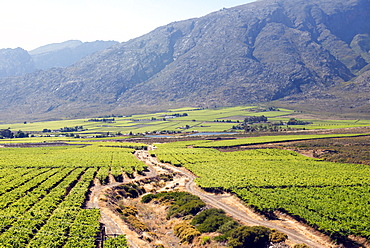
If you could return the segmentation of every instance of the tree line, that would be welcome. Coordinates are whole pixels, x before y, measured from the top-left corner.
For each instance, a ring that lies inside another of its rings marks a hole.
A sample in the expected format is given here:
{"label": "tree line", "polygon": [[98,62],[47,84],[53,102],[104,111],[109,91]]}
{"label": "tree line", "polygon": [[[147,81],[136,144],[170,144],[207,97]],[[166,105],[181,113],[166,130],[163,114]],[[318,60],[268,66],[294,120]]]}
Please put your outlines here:
{"label": "tree line", "polygon": [[30,137],[30,134],[28,133],[26,133],[20,130],[14,133],[9,128],[7,129],[0,129],[0,139],[13,138],[23,138]]}
{"label": "tree line", "polygon": [[282,121],[278,122],[272,123],[268,121],[268,118],[263,115],[261,116],[249,116],[244,119],[243,123],[241,123],[232,127],[233,130],[243,130],[248,133],[251,132],[262,131],[267,132],[265,131],[275,132],[291,130],[290,125],[305,125],[312,124],[312,122],[306,121],[298,120],[294,118],[290,118],[289,121],[285,122]]}

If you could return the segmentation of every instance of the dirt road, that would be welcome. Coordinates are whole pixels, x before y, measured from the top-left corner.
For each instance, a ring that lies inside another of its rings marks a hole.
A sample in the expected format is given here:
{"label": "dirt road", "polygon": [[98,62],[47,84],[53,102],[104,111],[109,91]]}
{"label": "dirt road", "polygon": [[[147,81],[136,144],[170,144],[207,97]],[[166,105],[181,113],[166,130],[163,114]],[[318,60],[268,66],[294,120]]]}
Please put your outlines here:
{"label": "dirt road", "polygon": [[244,224],[249,225],[259,225],[278,230],[288,235],[290,241],[294,243],[304,243],[313,248],[335,247],[312,233],[309,236],[307,232],[302,231],[304,228],[295,225],[290,225],[287,223],[282,225],[275,222],[266,220],[247,209],[242,209],[235,204],[235,196],[227,195],[216,195],[205,192],[198,187],[194,181],[197,178],[192,173],[184,168],[175,167],[169,164],[161,163],[154,157],[150,156],[147,151],[136,151],[136,157],[147,164],[149,170],[145,176],[139,175],[133,180],[127,178],[121,183],[111,181],[109,184],[103,186],[96,181],[94,186],[91,190],[90,199],[85,206],[88,208],[101,208],[101,222],[105,224],[107,236],[113,236],[119,234],[126,234],[131,248],[148,247],[139,239],[137,234],[128,229],[124,222],[103,204],[100,198],[104,191],[108,189],[125,183],[129,183],[134,181],[157,176],[157,173],[165,170],[180,174],[185,179],[184,188],[188,192],[198,196],[207,204],[217,208],[223,209],[227,213]]}
{"label": "dirt road", "polygon": [[[297,228],[297,230],[291,229],[291,225],[289,228],[273,223],[272,221],[256,219],[256,218],[249,215],[245,212],[234,206],[221,201],[219,196],[212,194],[207,193],[197,187],[194,181],[196,177],[189,171],[184,168],[175,167],[169,164],[160,163],[156,158],[150,156],[147,151],[141,151],[138,157],[140,159],[148,164],[152,164],[154,166],[158,166],[165,167],[170,170],[177,172],[183,175],[188,179],[185,185],[186,190],[191,193],[198,196],[206,203],[216,208],[222,209],[227,213],[236,219],[248,225],[258,225],[263,226],[277,230],[287,234],[290,240],[295,243],[304,243],[311,247],[320,248],[331,247],[333,246],[327,243],[319,237],[308,238],[305,235],[298,231],[301,228]],[[320,239],[320,243],[316,242]]]}
{"label": "dirt road", "polygon": [[[93,208],[99,208],[101,213],[101,217],[100,222],[104,224],[105,230],[105,235],[111,237],[119,235],[127,234],[127,232],[131,232],[122,222],[112,211],[107,208],[103,207],[100,201],[100,197],[104,190],[123,184],[123,183],[119,182],[112,182],[106,185],[101,185],[96,179],[94,182],[94,187],[89,191],[91,191],[89,200],[86,204],[86,208],[90,209]],[[135,241],[128,239],[128,242],[131,248],[142,248],[137,245]],[[124,183],[128,183],[131,181],[129,180]]]}

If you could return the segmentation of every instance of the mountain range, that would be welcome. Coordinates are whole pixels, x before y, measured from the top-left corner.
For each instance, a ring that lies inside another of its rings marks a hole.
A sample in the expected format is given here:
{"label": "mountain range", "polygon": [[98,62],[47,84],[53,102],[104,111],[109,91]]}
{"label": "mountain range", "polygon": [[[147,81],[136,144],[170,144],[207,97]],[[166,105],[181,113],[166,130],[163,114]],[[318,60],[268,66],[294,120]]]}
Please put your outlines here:
{"label": "mountain range", "polygon": [[5,77],[13,76],[17,76],[32,72],[36,70],[36,68],[31,56],[29,55],[27,51],[26,51],[21,48],[18,48],[14,49],[0,49],[0,78]]}
{"label": "mountain range", "polygon": [[[215,107],[272,102],[284,106],[292,105],[302,108],[349,113],[357,113],[370,114],[370,0],[260,0],[255,2],[215,12],[200,18],[171,23],[158,28],[147,34],[123,43],[114,44],[105,49],[89,54],[70,66],[40,70],[19,76],[0,79],[0,119],[7,121],[38,119],[69,118],[101,115],[105,113],[128,114],[138,112],[151,111],[183,106]],[[39,55],[44,53],[38,50]]]}
{"label": "mountain range", "polygon": [[35,63],[36,68],[41,69],[48,69],[54,67],[67,67],[89,54],[105,49],[113,45],[119,43],[115,41],[105,41],[83,42],[76,40],[70,40],[65,42],[46,45],[30,51],[29,52]]}
{"label": "mountain range", "polygon": [[76,40],[71,40],[60,43],[57,43],[46,45],[30,51],[27,51],[21,48],[11,49],[0,49],[0,78],[5,77],[18,76],[33,72],[39,69],[46,70],[55,67],[68,67],[82,58],[87,55],[109,47],[119,42],[113,41],[106,41],[84,42]]}

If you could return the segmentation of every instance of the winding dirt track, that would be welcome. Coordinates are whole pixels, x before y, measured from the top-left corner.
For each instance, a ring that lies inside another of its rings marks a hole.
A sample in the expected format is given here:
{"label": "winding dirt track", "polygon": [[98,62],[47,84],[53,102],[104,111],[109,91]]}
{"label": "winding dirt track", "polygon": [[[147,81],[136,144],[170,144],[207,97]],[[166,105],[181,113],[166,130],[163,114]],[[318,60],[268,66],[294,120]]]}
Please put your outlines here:
{"label": "winding dirt track", "polygon": [[249,216],[245,213],[234,207],[225,203],[219,201],[216,196],[203,193],[196,187],[194,181],[195,177],[193,176],[189,177],[192,174],[187,174],[189,178],[189,182],[187,183],[186,188],[189,192],[200,197],[204,202],[213,206],[217,208],[223,209],[226,213],[230,215],[236,219],[249,225],[256,225],[263,226],[280,231],[287,234],[290,240],[296,243],[304,243],[311,247],[324,248],[327,247],[316,242],[311,240],[297,232],[293,230],[282,227],[268,221],[257,220]]}
{"label": "winding dirt track", "polygon": [[[112,183],[103,186],[96,183],[94,187],[92,188],[89,202],[87,202],[87,208],[101,208],[101,221],[106,227],[106,234],[108,235],[126,234],[127,230],[123,227],[122,223],[118,223],[112,215],[113,213],[99,205],[99,199],[104,190],[115,186],[131,182],[145,178],[149,178],[157,176],[157,174],[154,168],[163,167],[173,172],[176,172],[186,178],[185,189],[189,192],[200,197],[205,203],[217,208],[223,209],[229,215],[243,223],[249,225],[258,225],[263,226],[277,230],[287,234],[290,240],[295,243],[304,243],[313,248],[322,248],[333,247],[330,245],[324,245],[317,242],[294,229],[278,225],[270,221],[258,219],[254,216],[248,215],[248,213],[231,204],[221,201],[222,199],[228,197],[206,193],[197,186],[194,181],[197,178],[192,173],[184,168],[180,168],[167,164],[161,163],[155,158],[150,156],[147,151],[136,151],[136,157],[146,163],[149,167],[150,171],[144,176],[140,176],[132,180],[126,180],[122,183]],[[130,235],[127,235],[130,246],[134,248],[144,247],[143,244],[137,243],[129,238]]]}
{"label": "winding dirt track", "polygon": [[234,206],[225,203],[220,201],[220,196],[215,195],[207,193],[197,187],[194,181],[197,177],[191,173],[191,172],[183,168],[179,168],[168,164],[161,163],[155,158],[151,157],[147,151],[141,151],[141,154],[137,157],[148,164],[162,166],[179,173],[185,176],[188,180],[185,186],[186,190],[191,193],[198,196],[206,203],[213,206],[213,207],[223,209],[227,213],[236,219],[246,224],[251,225],[258,225],[263,226],[277,230],[287,234],[290,240],[295,243],[304,243],[310,247],[319,248],[325,248],[329,246],[320,244],[313,240],[312,240],[298,232],[294,230],[286,228],[275,224],[270,221],[264,220],[258,220],[250,216],[245,212],[240,210]]}
{"label": "winding dirt track", "polygon": [[[86,208],[99,208],[101,213],[101,217],[100,222],[104,224],[105,230],[105,235],[109,236],[113,236],[126,234],[127,230],[123,230],[122,225],[116,222],[114,217],[112,216],[114,213],[105,209],[104,210],[100,204],[99,206],[99,199],[104,190],[123,184],[122,183],[118,183],[116,182],[112,183],[103,186],[96,182],[95,181],[94,186],[91,190],[90,198],[88,202],[86,204]],[[140,247],[136,245],[136,243],[129,239],[128,238],[128,242],[130,246],[130,247],[135,248],[141,248]],[[124,183],[129,183],[129,181],[128,181]]]}

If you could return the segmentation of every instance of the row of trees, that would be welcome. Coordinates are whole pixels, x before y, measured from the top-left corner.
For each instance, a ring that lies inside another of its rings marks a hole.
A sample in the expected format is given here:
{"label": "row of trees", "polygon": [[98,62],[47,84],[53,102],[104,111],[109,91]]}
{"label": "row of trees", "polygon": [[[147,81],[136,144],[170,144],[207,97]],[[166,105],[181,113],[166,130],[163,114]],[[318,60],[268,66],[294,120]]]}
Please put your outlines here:
{"label": "row of trees", "polygon": [[0,139],[13,138],[23,138],[28,137],[31,135],[27,133],[24,133],[24,132],[20,130],[15,133],[13,132],[9,129],[1,129],[0,132]]}
{"label": "row of trees", "polygon": [[216,119],[216,120],[213,121],[216,122],[220,122],[235,123],[240,123],[240,121],[238,120],[234,121],[230,120],[220,120]]}
{"label": "row of trees", "polygon": [[115,118],[92,118],[94,119],[89,119],[88,122],[104,122],[111,123],[115,122]]}
{"label": "row of trees", "polygon": [[303,125],[312,124],[312,122],[298,120],[294,118],[290,118],[290,119],[287,123],[287,125]]}
{"label": "row of trees", "polygon": [[47,129],[43,129],[42,133],[43,132],[44,133],[53,132],[51,131],[58,132],[75,132],[82,131],[86,130],[82,127],[84,126],[77,126],[73,127],[66,127],[55,130]]}
{"label": "row of trees", "polygon": [[312,124],[312,122],[298,120],[294,118],[290,118],[289,122],[285,122],[281,121],[276,123],[272,123],[268,122],[268,118],[263,115],[261,116],[252,116],[246,117],[242,123],[238,125],[233,126],[232,129],[235,130],[243,130],[246,132],[267,131],[273,132],[286,131],[291,130],[288,125],[303,125]]}
{"label": "row of trees", "polygon": [[245,118],[244,121],[244,125],[248,124],[259,123],[263,123],[268,121],[268,118],[263,115],[261,116],[250,116]]}

